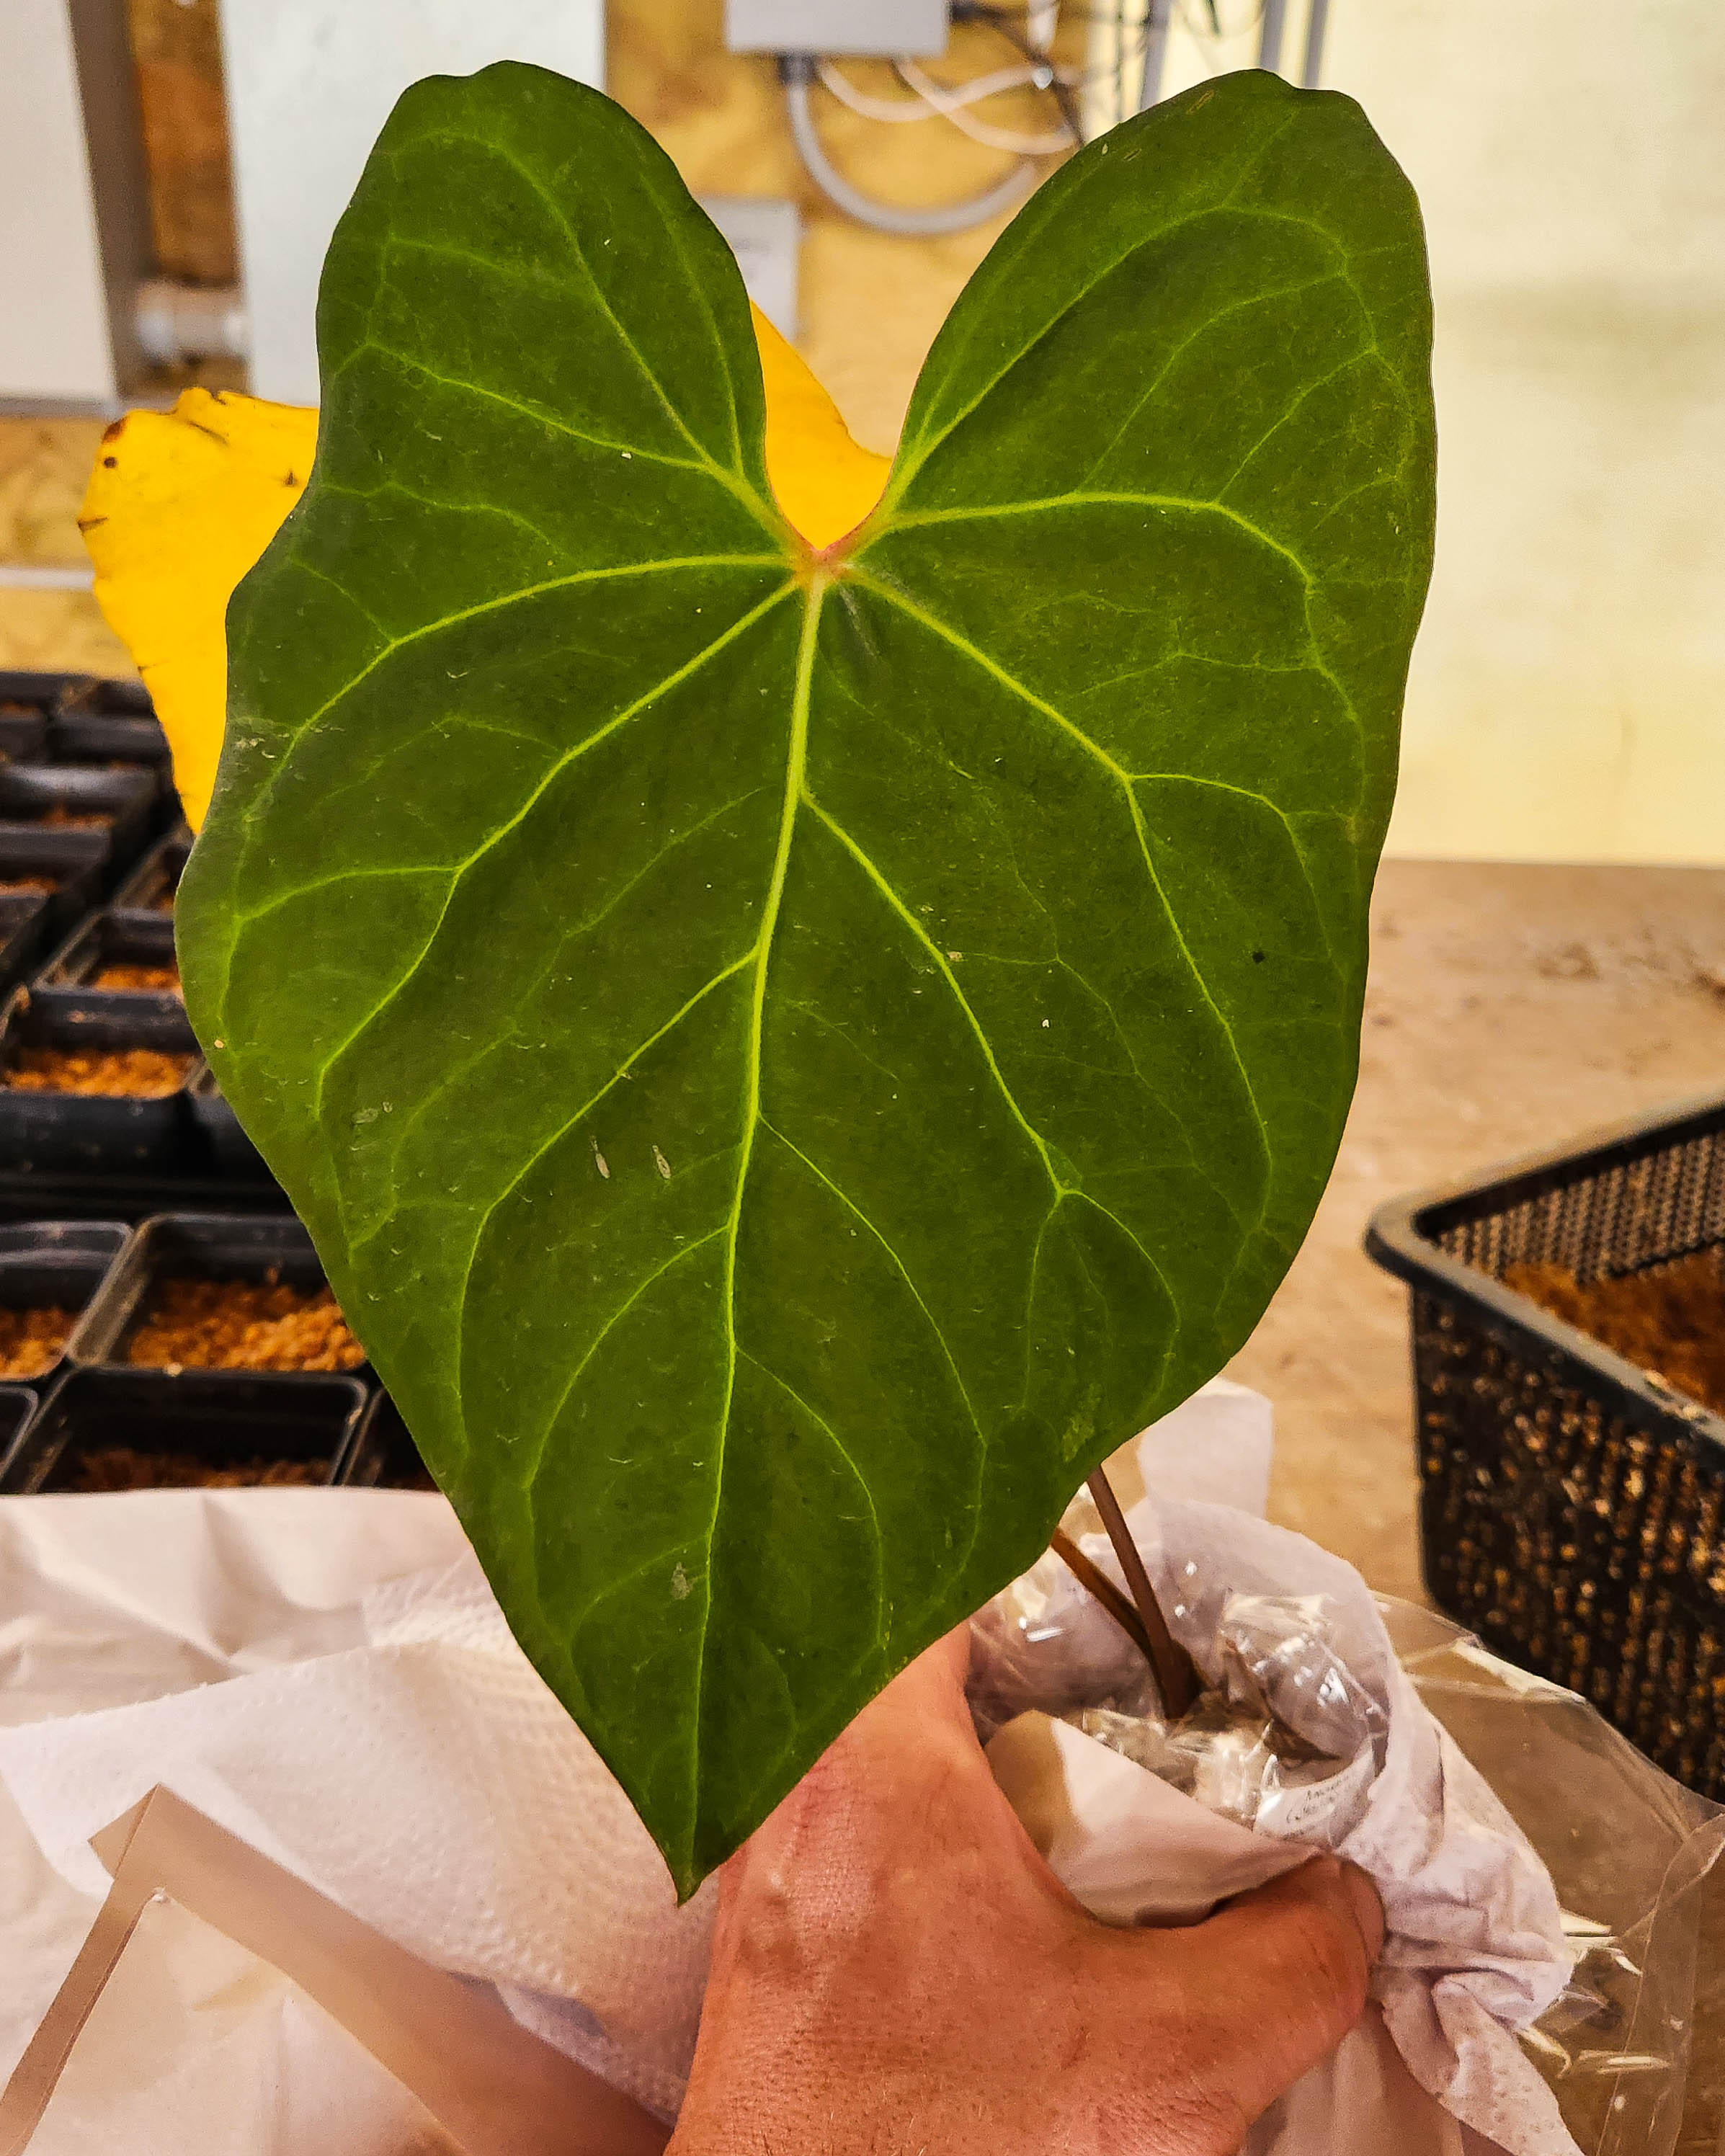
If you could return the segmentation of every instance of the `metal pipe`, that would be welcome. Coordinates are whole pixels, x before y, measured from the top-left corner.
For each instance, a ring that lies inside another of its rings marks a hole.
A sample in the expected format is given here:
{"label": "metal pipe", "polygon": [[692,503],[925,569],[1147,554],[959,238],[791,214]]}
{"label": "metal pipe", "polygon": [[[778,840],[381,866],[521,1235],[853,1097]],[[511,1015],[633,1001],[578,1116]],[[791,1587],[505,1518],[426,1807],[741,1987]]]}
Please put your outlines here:
{"label": "metal pipe", "polygon": [[1137,110],[1147,110],[1161,100],[1172,11],[1173,0],[1149,0],[1145,21],[1142,69]]}
{"label": "metal pipe", "polygon": [[1271,71],[1280,71],[1286,13],[1286,0],[1263,0],[1263,8],[1258,67]]}
{"label": "metal pipe", "polygon": [[1329,3],[1329,0],[1311,0],[1301,85],[1307,89],[1319,88]]}

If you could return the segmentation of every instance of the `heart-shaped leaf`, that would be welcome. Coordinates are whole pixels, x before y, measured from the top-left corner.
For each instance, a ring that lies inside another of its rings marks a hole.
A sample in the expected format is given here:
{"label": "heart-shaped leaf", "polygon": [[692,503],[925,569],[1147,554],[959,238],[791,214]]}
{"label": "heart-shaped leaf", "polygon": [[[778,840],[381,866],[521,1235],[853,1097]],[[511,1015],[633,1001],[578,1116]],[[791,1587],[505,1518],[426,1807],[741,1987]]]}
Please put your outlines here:
{"label": "heart-shaped leaf", "polygon": [[468,1527],[521,1640],[619,1777],[685,1891],[756,1824],[890,1674],[1034,1558],[1074,1487],[1115,1445],[1208,1378],[1250,1332],[1305,1232],[1334,1155],[1355,1074],[1368,890],[1393,789],[1399,704],[1430,562],[1433,460],[1424,247],[1412,192],[1353,103],[1246,73],[1172,100],[1086,149],[1034,197],[963,293],[925,366],[883,504],[849,543],[812,553],[777,512],[763,467],[761,371],[734,263],[651,140],[608,102],[547,74],[511,65],[414,87],[392,117],[330,253],[320,311],[325,404],[308,493],[230,609],[230,719],[216,799],[182,894],[187,1000],[225,1089],[311,1226],[339,1296]]}

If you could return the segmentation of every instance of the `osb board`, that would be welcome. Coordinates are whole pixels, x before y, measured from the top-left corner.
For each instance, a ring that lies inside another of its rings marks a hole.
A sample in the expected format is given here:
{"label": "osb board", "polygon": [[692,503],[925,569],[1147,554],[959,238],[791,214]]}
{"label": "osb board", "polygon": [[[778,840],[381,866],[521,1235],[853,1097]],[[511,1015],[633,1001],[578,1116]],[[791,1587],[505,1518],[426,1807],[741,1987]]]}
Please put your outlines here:
{"label": "osb board", "polygon": [[98,418],[39,418],[0,416],[0,561],[38,565],[85,565],[88,560],[74,521],[104,428]]}
{"label": "osb board", "polygon": [[[1008,218],[947,237],[910,240],[877,234],[851,221],[829,203],[805,172],[791,137],[773,59],[730,55],[723,49],[721,0],[610,0],[607,88],[665,146],[694,192],[787,197],[798,203],[806,224],[801,267],[801,347],[865,444],[886,452],[894,446],[918,367],[957,293]],[[923,206],[962,200],[990,187],[1015,162],[1010,155],[971,142],[942,119],[896,126],[856,116],[818,87],[814,98],[823,141],[835,166],[856,187],[889,204]],[[954,82],[1012,63],[1014,51],[994,30],[976,24],[955,27],[947,60],[929,66]],[[1056,124],[1050,99],[1029,89],[991,100],[985,115],[995,126],[1037,133]],[[857,86],[878,97],[903,94],[884,64],[850,63],[846,70]],[[1063,40],[1075,59],[1082,44],[1082,18],[1070,9],[1073,20]]]}
{"label": "osb board", "polygon": [[85,591],[16,589],[0,586],[0,668],[94,673],[110,677],[137,678],[128,652],[103,620],[93,596]]}
{"label": "osb board", "polygon": [[138,79],[151,197],[152,241],[159,275],[206,285],[232,283],[237,276],[235,237],[217,0],[127,0],[127,14]]}
{"label": "osb board", "polygon": [[[31,419],[0,415],[0,562],[39,567],[87,566],[87,558],[74,520],[103,430],[100,420],[81,418]],[[135,670],[125,648],[107,628],[92,597],[87,591],[17,588],[0,585],[0,666],[132,675]]]}

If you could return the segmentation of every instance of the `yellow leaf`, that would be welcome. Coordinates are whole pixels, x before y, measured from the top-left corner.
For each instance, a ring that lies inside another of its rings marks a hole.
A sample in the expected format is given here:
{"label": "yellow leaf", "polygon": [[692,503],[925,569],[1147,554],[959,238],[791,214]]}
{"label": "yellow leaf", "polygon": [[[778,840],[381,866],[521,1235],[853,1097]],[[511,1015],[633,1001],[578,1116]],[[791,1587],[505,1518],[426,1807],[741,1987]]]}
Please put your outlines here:
{"label": "yellow leaf", "polygon": [[[95,595],[110,624],[131,650],[167,731],[187,819],[198,829],[209,803],[223,738],[226,691],[225,612],[234,588],[262,554],[304,488],[316,446],[316,411],[195,388],[182,393],[171,413],[135,410],[107,430],[79,519],[95,570]],[[817,552],[844,536],[867,516],[882,491],[890,461],[859,446],[802,357],[757,311],[753,316],[767,398],[766,461],[774,494],[787,520]]]}
{"label": "yellow leaf", "polygon": [[225,610],[234,588],[262,553],[304,489],[316,446],[316,411],[194,388],[182,393],[172,412],[133,411],[110,428],[104,437],[79,520],[95,571],[95,594],[110,624],[131,651],[168,737],[177,781],[189,822],[197,829],[209,802],[223,737],[226,686]]}
{"label": "yellow leaf", "polygon": [[766,395],[766,460],[769,479],[780,508],[794,529],[818,552],[848,535],[870,512],[882,492],[891,461],[856,444],[829,396],[802,357],[761,312],[752,306]]}

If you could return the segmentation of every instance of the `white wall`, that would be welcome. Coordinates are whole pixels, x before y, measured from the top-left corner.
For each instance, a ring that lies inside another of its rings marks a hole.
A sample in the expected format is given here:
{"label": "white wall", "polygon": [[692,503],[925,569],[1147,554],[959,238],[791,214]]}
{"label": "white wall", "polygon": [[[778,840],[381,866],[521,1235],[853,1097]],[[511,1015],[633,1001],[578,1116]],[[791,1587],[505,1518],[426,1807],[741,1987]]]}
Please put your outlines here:
{"label": "white wall", "polygon": [[251,333],[251,387],[259,396],[308,405],[318,402],[314,306],[323,255],[377,136],[401,91],[427,74],[469,74],[500,58],[533,62],[597,85],[603,79],[602,0],[222,0],[222,26],[242,259]]}
{"label": "white wall", "polygon": [[[1437,570],[1410,682],[1402,784],[1391,848],[1409,855],[1725,863],[1725,0],[1333,0],[1324,83],[1357,95],[1419,189],[1428,221],[1436,299],[1440,526]],[[1171,89],[1199,72],[1198,50],[1183,38],[1172,55]],[[1305,23],[1295,8],[1285,64],[1297,61]],[[1229,64],[1250,60],[1246,42],[1229,49]]]}
{"label": "white wall", "polygon": [[105,295],[72,38],[65,0],[0,0],[0,397],[50,400],[110,402],[116,393]]}

